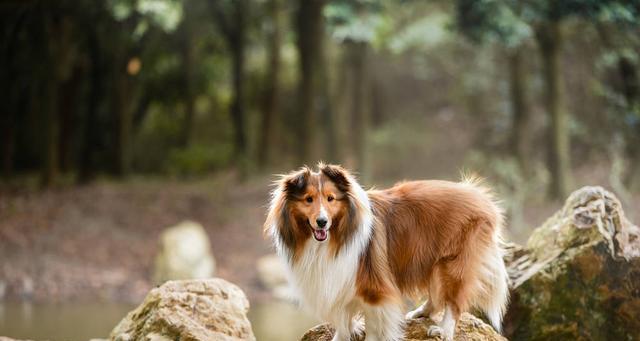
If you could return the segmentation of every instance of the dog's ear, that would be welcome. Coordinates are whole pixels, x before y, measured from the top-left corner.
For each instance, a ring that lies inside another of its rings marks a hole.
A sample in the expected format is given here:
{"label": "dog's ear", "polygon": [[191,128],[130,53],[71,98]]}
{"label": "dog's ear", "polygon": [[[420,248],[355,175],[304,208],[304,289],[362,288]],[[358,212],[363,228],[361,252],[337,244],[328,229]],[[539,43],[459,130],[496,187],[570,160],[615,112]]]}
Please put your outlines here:
{"label": "dog's ear", "polygon": [[304,192],[308,182],[311,172],[308,167],[304,167],[299,170],[284,176],[282,180],[283,185],[283,189],[287,196],[297,196]]}
{"label": "dog's ear", "polygon": [[337,186],[340,191],[345,192],[349,191],[351,185],[349,178],[349,172],[345,169],[340,166],[336,165],[332,165],[328,164],[328,165],[321,164],[320,167],[321,172],[326,176]]}

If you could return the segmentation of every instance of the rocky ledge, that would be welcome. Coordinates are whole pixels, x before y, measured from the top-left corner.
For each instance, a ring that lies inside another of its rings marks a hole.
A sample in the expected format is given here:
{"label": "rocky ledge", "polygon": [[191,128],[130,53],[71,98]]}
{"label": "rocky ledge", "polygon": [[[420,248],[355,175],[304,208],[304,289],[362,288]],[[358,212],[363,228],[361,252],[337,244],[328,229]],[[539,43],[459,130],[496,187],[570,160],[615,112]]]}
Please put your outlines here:
{"label": "rocky ledge", "polygon": [[[502,341],[506,339],[496,332],[493,328],[471,314],[465,313],[461,317],[457,325],[454,340],[459,341],[483,340],[490,341]],[[428,318],[406,320],[405,335],[405,341],[432,340],[444,340],[439,336],[428,336],[428,328],[436,323],[432,320]],[[321,324],[308,331],[301,339],[301,341],[331,341],[335,330],[328,324]],[[364,335],[362,335],[350,341],[364,341]]]}
{"label": "rocky ledge", "polygon": [[110,339],[114,341],[167,341],[171,340],[192,341],[218,340],[225,341],[248,340],[255,340],[250,323],[246,317],[249,307],[249,303],[241,289],[234,285],[222,279],[210,279],[206,280],[194,280],[170,281],[157,288],[151,290],[141,305],[129,313],[111,332]]}

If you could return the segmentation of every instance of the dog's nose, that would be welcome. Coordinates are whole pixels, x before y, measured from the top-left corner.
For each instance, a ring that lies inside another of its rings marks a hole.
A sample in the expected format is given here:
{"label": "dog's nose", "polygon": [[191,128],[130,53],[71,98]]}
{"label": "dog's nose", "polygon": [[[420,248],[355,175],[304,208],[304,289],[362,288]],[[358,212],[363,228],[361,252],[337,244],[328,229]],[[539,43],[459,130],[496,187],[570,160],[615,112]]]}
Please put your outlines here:
{"label": "dog's nose", "polygon": [[323,228],[325,227],[327,223],[327,219],[325,218],[317,218],[316,221],[317,225],[321,228]]}

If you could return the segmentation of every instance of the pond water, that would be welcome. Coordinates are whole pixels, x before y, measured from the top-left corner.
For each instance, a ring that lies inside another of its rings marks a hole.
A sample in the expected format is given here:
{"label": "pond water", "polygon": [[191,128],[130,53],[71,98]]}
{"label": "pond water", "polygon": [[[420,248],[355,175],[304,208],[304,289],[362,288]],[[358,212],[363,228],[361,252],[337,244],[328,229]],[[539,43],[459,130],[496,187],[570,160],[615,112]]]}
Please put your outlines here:
{"label": "pond water", "polygon": [[[134,306],[130,305],[98,302],[82,303],[41,304],[17,302],[0,302],[0,336],[23,339],[59,341],[85,341],[95,338],[106,338],[111,330]],[[279,341],[298,340],[303,333],[318,322],[294,306],[284,302],[276,301],[252,305],[249,315],[257,341]]]}

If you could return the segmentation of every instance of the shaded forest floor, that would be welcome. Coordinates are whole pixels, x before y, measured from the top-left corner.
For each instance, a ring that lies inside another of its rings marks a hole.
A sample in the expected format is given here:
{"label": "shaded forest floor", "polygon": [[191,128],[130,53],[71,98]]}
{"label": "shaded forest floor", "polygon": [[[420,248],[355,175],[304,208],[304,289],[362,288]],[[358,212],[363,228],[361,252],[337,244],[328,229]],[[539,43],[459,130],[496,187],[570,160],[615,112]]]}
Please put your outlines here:
{"label": "shaded forest floor", "polygon": [[256,258],[268,253],[270,249],[261,232],[265,206],[268,196],[268,182],[266,178],[242,185],[234,185],[233,174],[226,174],[204,181],[182,183],[165,180],[133,180],[122,183],[100,182],[88,186],[53,190],[42,192],[5,192],[0,194],[0,281],[5,281],[8,299],[29,298],[37,301],[96,300],[139,302],[153,285],[151,279],[158,238],[163,229],[188,219],[201,223],[209,234],[217,264],[217,275],[240,285],[252,299],[260,299],[267,293],[259,284],[254,270]]}
{"label": "shaded forest floor", "polygon": [[[252,302],[266,300],[270,295],[259,283],[255,269],[256,259],[272,251],[261,232],[268,196],[270,177],[256,177],[244,184],[237,184],[233,174],[225,173],[208,179],[182,182],[163,179],[135,179],[122,182],[99,181],[88,186],[60,188],[43,192],[26,190],[0,190],[0,280],[6,287],[6,299],[32,299],[36,301],[102,300],[135,303],[140,301],[152,286],[152,269],[159,235],[163,229],[187,219],[200,222],[208,232],[217,264],[217,275],[238,284],[247,294]],[[560,202],[552,203],[532,200],[524,210],[526,226],[536,227],[561,206]],[[636,194],[631,202],[636,207],[626,207],[629,217],[637,223],[640,213],[640,195]],[[580,178],[595,180],[587,183],[598,184],[601,176],[590,171],[583,174],[576,172]]]}

